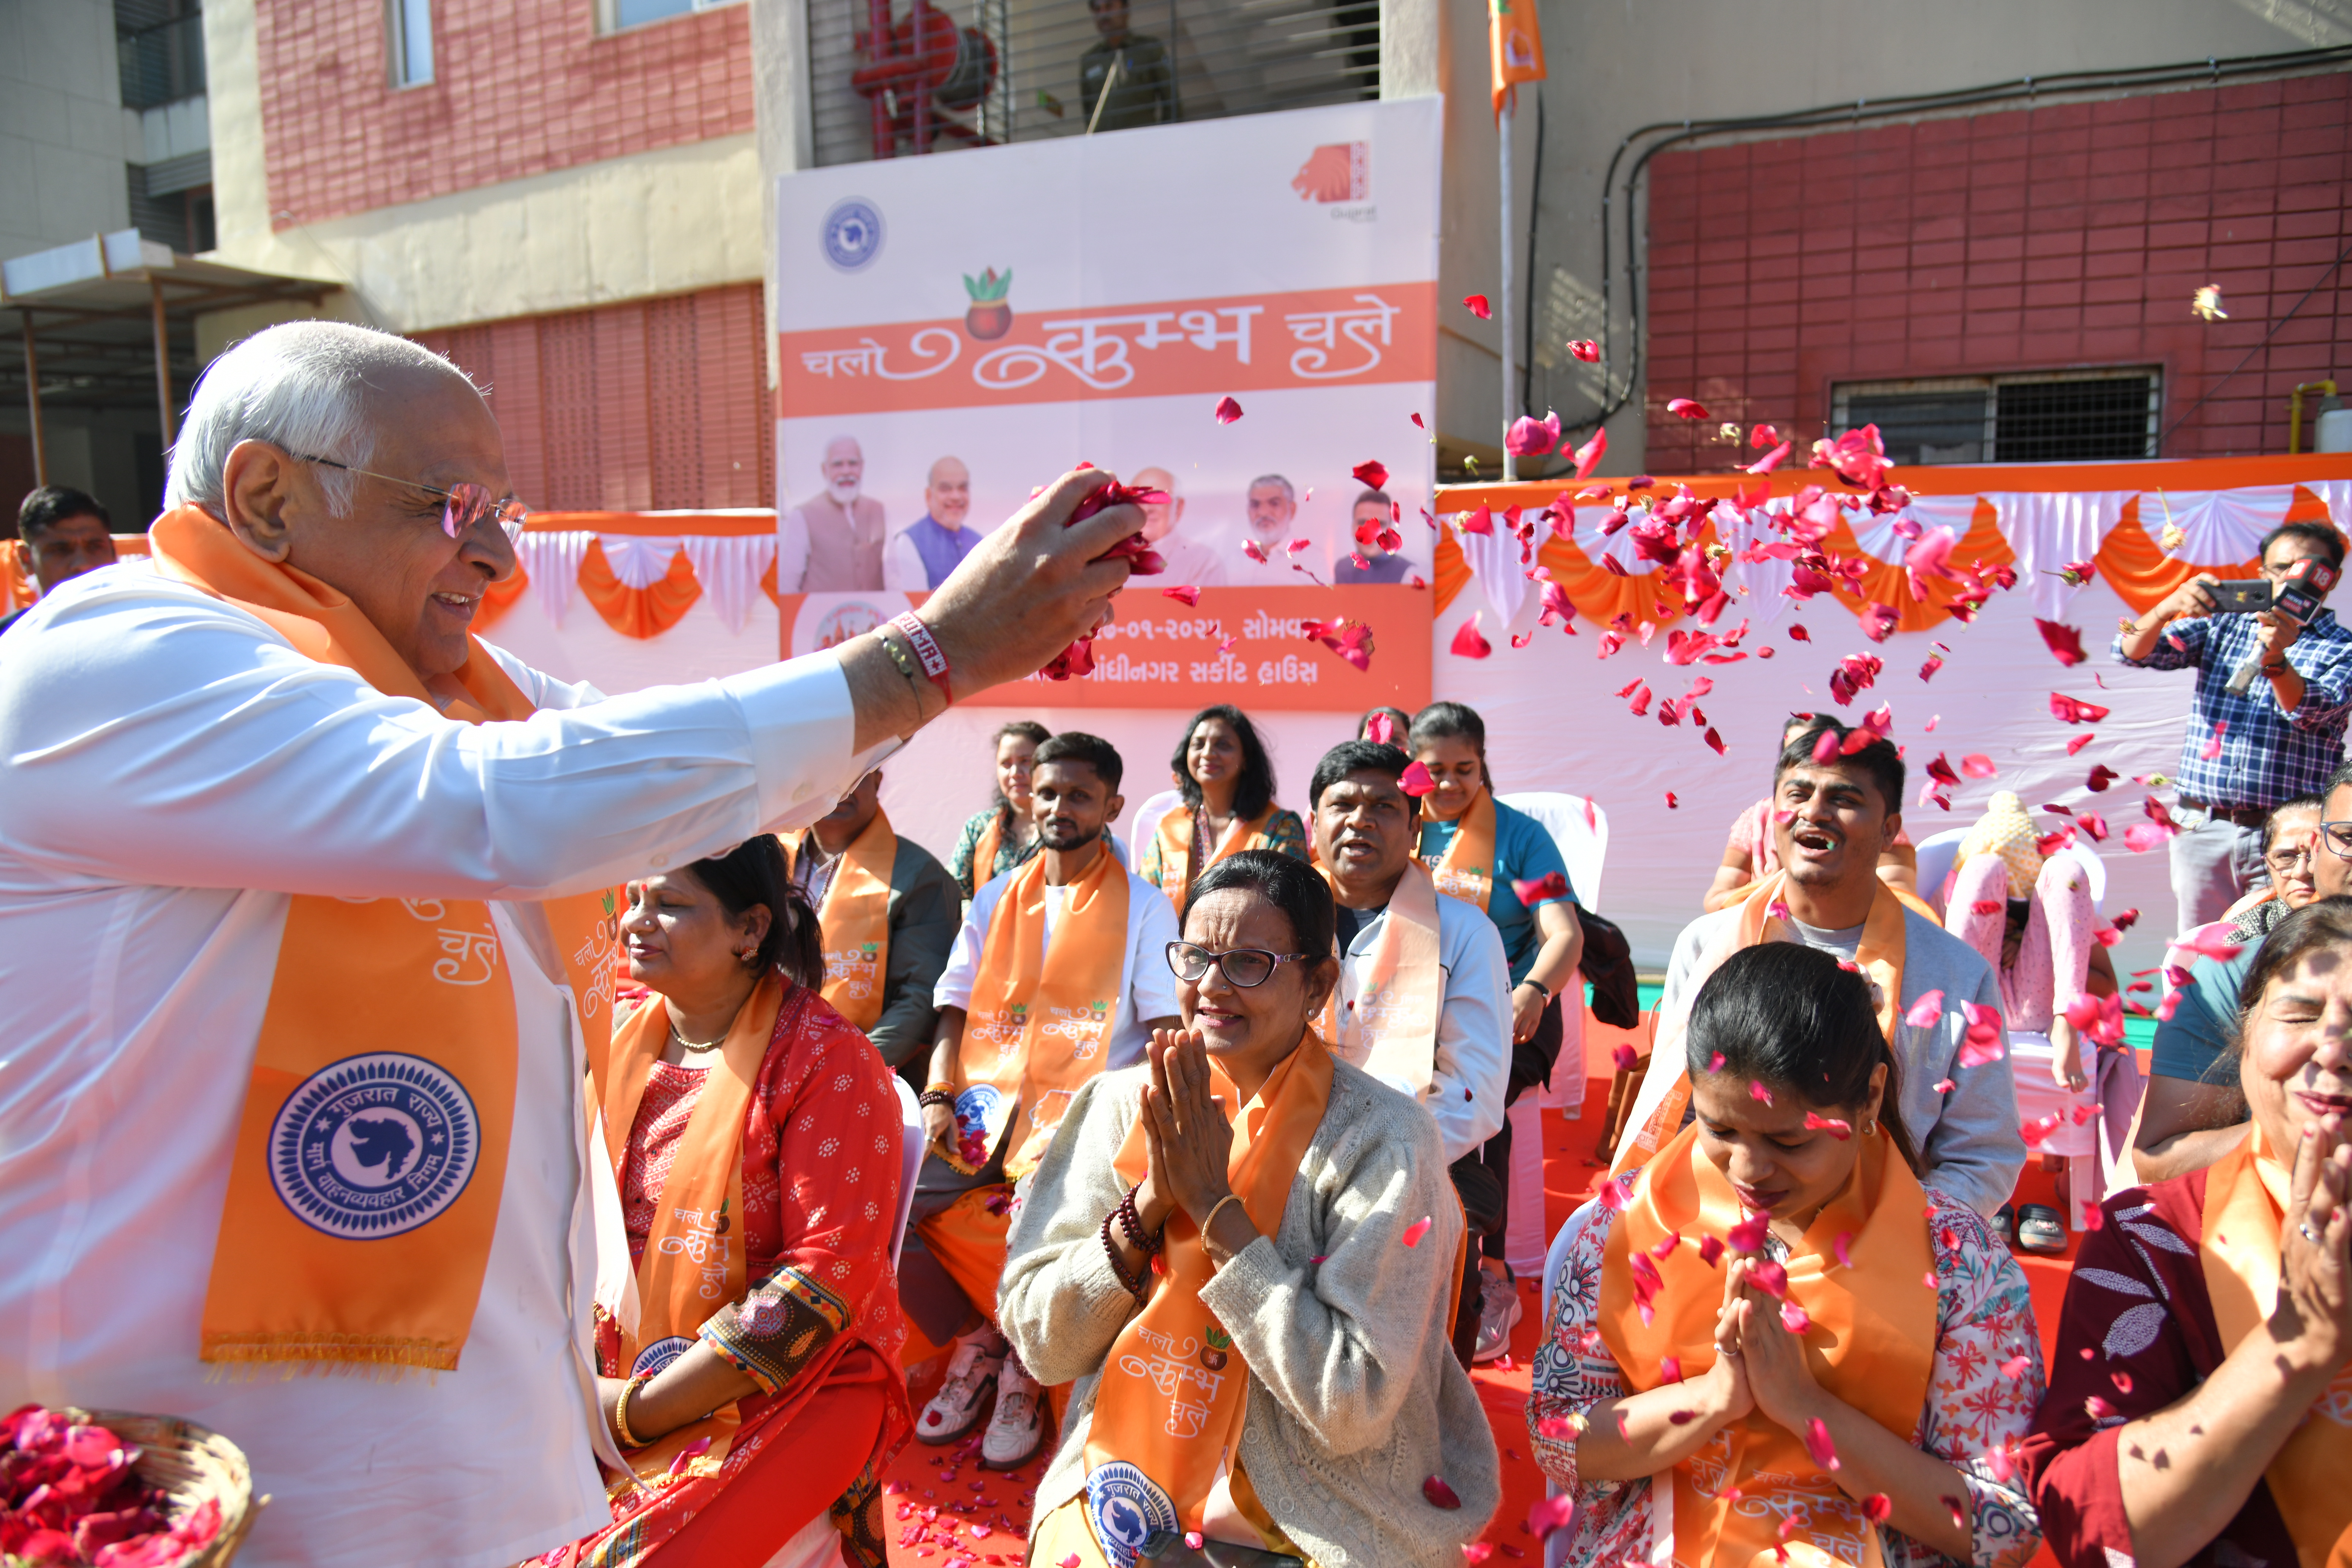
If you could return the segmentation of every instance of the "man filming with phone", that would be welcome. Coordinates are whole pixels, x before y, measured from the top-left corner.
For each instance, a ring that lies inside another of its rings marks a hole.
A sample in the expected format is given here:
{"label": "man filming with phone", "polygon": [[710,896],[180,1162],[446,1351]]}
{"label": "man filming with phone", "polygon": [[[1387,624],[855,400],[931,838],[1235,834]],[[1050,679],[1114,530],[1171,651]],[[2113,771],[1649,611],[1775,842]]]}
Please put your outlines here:
{"label": "man filming with phone", "polygon": [[2216,920],[2236,899],[2267,880],[2260,853],[2261,826],[2275,805],[2321,792],[2343,761],[2347,712],[2352,710],[2352,636],[2323,605],[2343,567],[2345,539],[2326,521],[2284,522],[2263,539],[2260,579],[2226,582],[2202,573],[2119,631],[2113,651],[2125,666],[2162,670],[2194,668],[2200,672],[2178,773],[2179,833],[2170,844],[2170,871],[2180,931]]}

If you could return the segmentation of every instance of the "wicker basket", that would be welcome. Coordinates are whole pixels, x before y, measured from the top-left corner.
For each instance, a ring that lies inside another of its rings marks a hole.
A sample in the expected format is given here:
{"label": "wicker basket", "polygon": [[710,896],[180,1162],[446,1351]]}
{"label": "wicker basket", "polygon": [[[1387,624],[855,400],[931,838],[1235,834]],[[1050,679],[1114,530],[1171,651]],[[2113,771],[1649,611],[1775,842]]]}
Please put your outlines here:
{"label": "wicker basket", "polygon": [[120,1411],[68,1409],[58,1412],[75,1423],[101,1426],[142,1450],[134,1469],[142,1480],[163,1490],[168,1500],[167,1516],[175,1521],[208,1499],[217,1501],[221,1514],[220,1532],[207,1548],[182,1560],[180,1568],[226,1568],[268,1498],[254,1498],[248,1463],[242,1450],[226,1437],[185,1419]]}

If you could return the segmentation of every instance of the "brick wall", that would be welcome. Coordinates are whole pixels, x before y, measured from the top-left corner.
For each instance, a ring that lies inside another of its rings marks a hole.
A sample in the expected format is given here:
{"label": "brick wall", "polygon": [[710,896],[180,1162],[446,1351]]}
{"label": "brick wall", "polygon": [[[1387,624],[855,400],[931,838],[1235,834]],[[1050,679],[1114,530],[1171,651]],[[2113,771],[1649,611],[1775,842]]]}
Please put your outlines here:
{"label": "brick wall", "polygon": [[773,498],[772,411],[765,389],[762,289],[755,284],[415,335],[420,342],[446,354],[485,387],[504,435],[511,479],[520,497],[536,510],[625,510],[767,507]]}
{"label": "brick wall", "polygon": [[[2164,371],[2164,424],[2166,458],[2285,452],[2291,386],[2352,371],[2352,262],[2337,272],[2284,325],[2277,324],[2352,239],[2346,199],[2352,75],[2335,74],[1759,142],[1660,155],[1652,165],[1647,312],[1649,468],[1660,473],[1725,469],[1734,458],[1709,421],[1695,425],[1664,413],[1667,398],[1696,395],[1719,420],[1777,423],[1804,448],[1827,427],[1833,383],[2155,364]],[[2195,289],[2218,283],[2231,320],[2207,324],[2190,312]]]}
{"label": "brick wall", "polygon": [[277,228],[445,195],[630,153],[751,131],[753,123],[748,6],[739,4],[600,37],[593,0],[433,0],[436,81],[398,90],[391,87],[384,0],[257,0],[257,42],[269,205]]}

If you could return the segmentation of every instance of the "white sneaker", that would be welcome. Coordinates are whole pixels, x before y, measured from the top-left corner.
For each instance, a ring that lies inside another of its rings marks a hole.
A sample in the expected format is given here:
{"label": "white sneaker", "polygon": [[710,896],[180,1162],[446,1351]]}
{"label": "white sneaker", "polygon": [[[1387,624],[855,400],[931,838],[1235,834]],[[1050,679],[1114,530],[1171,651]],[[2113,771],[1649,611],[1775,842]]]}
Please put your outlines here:
{"label": "white sneaker", "polygon": [[1472,1360],[1475,1364],[1482,1364],[1500,1358],[1508,1352],[1511,1330],[1522,1320],[1523,1307],[1516,1283],[1484,1268],[1480,1269],[1482,1287],[1479,1329]]}
{"label": "white sneaker", "polygon": [[966,1435],[974,1426],[991,1390],[997,1386],[1009,1348],[1000,1338],[992,1345],[984,1340],[961,1341],[954,1351],[946,1379],[917,1423],[916,1436],[923,1444],[937,1446],[953,1443]]}
{"label": "white sneaker", "polygon": [[1044,1442],[1042,1389],[1027,1373],[1017,1356],[1008,1349],[998,1377],[995,1410],[982,1439],[981,1454],[982,1468],[1000,1471],[1016,1469],[1034,1457]]}

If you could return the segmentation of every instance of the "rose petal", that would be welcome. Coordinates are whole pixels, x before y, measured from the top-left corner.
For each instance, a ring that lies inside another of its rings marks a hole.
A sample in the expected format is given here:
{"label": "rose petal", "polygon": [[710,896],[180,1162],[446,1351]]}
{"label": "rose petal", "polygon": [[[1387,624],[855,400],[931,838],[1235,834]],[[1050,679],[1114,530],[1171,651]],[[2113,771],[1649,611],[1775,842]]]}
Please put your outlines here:
{"label": "rose petal", "polygon": [[1219,425],[1227,425],[1237,421],[1243,415],[1243,408],[1234,397],[1227,395],[1221,397],[1213,411],[1213,416]]}
{"label": "rose petal", "polygon": [[1483,659],[1492,655],[1492,647],[1480,632],[1479,626],[1482,612],[1475,612],[1470,619],[1463,623],[1451,641],[1449,651],[1457,656],[1474,659]]}
{"label": "rose petal", "polygon": [[1809,1418],[1804,1435],[1804,1442],[1809,1454],[1820,1468],[1833,1471],[1841,1468],[1833,1442],[1825,1423],[1819,1417]]}
{"label": "rose petal", "polygon": [[1571,340],[1565,345],[1573,358],[1584,363],[1597,363],[1601,357],[1601,351],[1597,342],[1591,340]]}
{"label": "rose petal", "polygon": [[1192,584],[1160,589],[1163,595],[1179,601],[1190,607],[1197,606],[1201,589]]}
{"label": "rose petal", "polygon": [[1474,315],[1482,320],[1492,319],[1492,308],[1486,295],[1480,294],[1472,294],[1464,299],[1463,303]]}
{"label": "rose petal", "polygon": [[1707,409],[1696,400],[1686,397],[1677,397],[1668,400],[1666,406],[1667,411],[1686,420],[1706,420],[1713,417]]}
{"label": "rose petal", "polygon": [[1452,1487],[1441,1477],[1432,1475],[1424,1479],[1422,1489],[1425,1499],[1432,1506],[1444,1510],[1457,1510],[1462,1506],[1461,1501]]}
{"label": "rose petal", "polygon": [[1425,1216],[1408,1226],[1401,1237],[1402,1245],[1409,1248],[1416,1247],[1432,1226],[1432,1220]]}
{"label": "rose petal", "polygon": [[1408,795],[1418,798],[1433,792],[1435,786],[1433,779],[1423,763],[1416,760],[1408,764],[1399,779],[1400,789]]}

